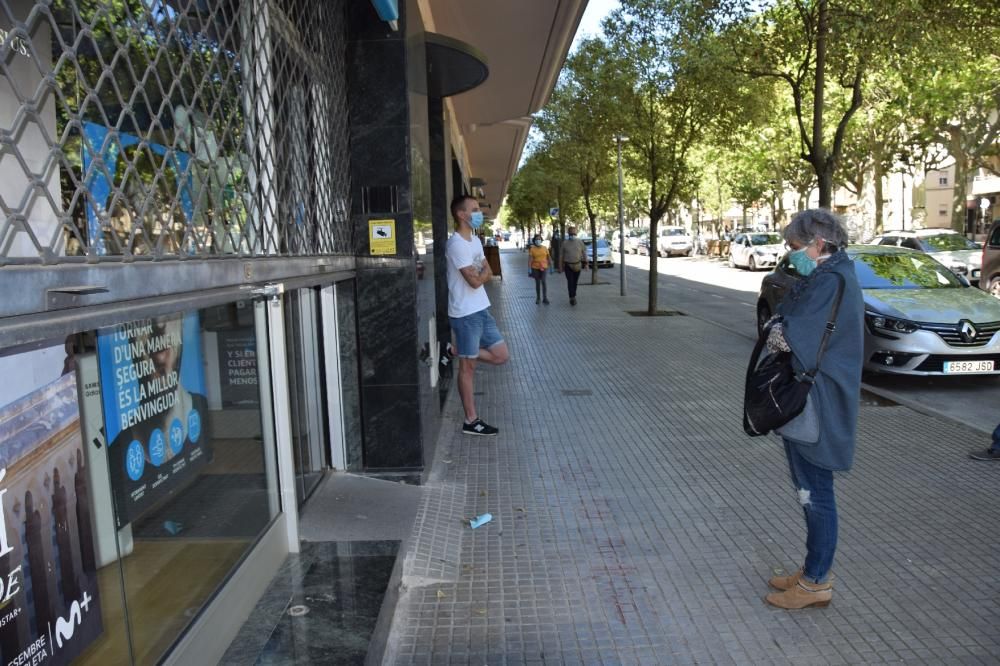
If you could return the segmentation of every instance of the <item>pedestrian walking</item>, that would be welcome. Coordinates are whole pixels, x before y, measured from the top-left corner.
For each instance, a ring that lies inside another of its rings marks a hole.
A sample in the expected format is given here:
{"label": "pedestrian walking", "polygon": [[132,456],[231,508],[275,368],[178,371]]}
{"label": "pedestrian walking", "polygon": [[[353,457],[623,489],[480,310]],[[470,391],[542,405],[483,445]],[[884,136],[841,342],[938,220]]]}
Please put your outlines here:
{"label": "pedestrian walking", "polygon": [[806,372],[815,366],[826,324],[842,282],[834,273],[844,278],[840,307],[804,412],[780,429],[792,482],[804,514],[807,534],[805,563],[792,575],[772,577],[768,583],[779,591],[766,595],[767,603],[787,610],[828,605],[832,598],[831,570],[838,540],[838,519],[834,490],[834,472],[849,470],[853,463],[863,357],[863,302],[853,263],[844,250],[848,242],[847,230],[839,217],[822,208],[797,212],[783,234],[792,251],[788,254],[791,266],[803,277],[778,306],[779,323],[772,326],[768,347],[792,352],[795,372]]}
{"label": "pedestrian walking", "polygon": [[568,238],[562,242],[561,251],[560,269],[565,273],[567,281],[569,299],[572,306],[576,306],[577,287],[581,271],[587,269],[587,249],[585,244],[576,236],[577,228],[571,225],[568,229]]}
{"label": "pedestrian walking", "polygon": [[459,360],[458,387],[465,414],[463,433],[474,435],[496,435],[499,429],[487,424],[479,418],[474,401],[474,375],[479,360],[492,365],[501,365],[507,362],[509,355],[508,349],[490,312],[490,301],[483,286],[494,276],[485,257],[482,241],[473,233],[483,224],[483,216],[476,198],[463,194],[453,200],[450,207],[456,230],[447,243],[447,280],[449,296],[449,321],[455,337]]}
{"label": "pedestrian walking", "polygon": [[1000,424],[998,424],[992,434],[992,444],[988,449],[974,451],[969,454],[972,459],[983,461],[996,461],[1000,462]]}
{"label": "pedestrian walking", "polygon": [[549,301],[547,297],[547,288],[546,277],[551,260],[548,248],[543,245],[543,241],[541,235],[537,234],[533,237],[529,252],[529,264],[531,277],[535,280],[536,304],[543,303],[547,305]]}

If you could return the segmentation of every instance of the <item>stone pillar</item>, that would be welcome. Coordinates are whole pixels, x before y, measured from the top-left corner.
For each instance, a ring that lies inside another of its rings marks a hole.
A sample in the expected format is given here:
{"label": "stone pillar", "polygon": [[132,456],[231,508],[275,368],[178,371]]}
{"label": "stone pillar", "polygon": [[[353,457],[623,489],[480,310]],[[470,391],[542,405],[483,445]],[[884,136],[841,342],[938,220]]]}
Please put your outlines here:
{"label": "stone pillar", "polygon": [[[407,75],[406,3],[401,3],[398,32],[379,20],[370,2],[347,2],[347,63],[351,132],[352,221],[358,260],[357,279],[358,328],[364,463],[366,471],[419,469],[423,464],[423,452],[418,372],[418,347],[413,221],[411,202],[410,115]],[[388,257],[370,256],[368,222],[372,219],[393,219],[396,227],[396,254]]]}

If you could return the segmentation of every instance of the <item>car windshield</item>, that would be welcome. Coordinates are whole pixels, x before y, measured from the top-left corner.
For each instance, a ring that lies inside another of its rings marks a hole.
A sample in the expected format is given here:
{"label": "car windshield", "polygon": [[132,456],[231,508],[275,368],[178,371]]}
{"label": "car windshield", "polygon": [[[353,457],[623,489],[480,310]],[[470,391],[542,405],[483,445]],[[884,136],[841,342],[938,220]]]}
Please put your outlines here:
{"label": "car windshield", "polygon": [[928,246],[928,252],[964,250],[973,250],[978,249],[977,245],[963,236],[957,233],[955,234],[942,234],[924,237],[920,239]]}
{"label": "car windshield", "polygon": [[669,236],[681,236],[686,235],[686,230],[679,228],[669,228],[664,230],[662,235]]}
{"label": "car windshield", "polygon": [[860,253],[855,256],[855,271],[862,289],[913,289],[958,288],[963,286],[962,282],[949,270],[928,255],[916,252],[880,253]]}
{"label": "car windshield", "polygon": [[[598,249],[604,249],[608,248],[608,242],[604,239],[598,239],[597,244]],[[592,238],[586,238],[582,239],[585,245],[589,247],[592,242]]]}
{"label": "car windshield", "polygon": [[759,234],[754,234],[750,237],[752,245],[776,245],[784,243],[780,234],[765,234],[761,233]]}

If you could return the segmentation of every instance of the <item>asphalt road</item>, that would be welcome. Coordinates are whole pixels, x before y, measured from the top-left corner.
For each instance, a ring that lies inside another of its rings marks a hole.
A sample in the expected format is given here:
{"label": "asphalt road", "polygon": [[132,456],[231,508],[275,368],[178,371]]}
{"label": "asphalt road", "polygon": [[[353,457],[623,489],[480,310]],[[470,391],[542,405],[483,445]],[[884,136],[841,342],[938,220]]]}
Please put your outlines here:
{"label": "asphalt road", "polygon": [[[702,257],[686,258],[660,258],[658,262],[659,282],[658,308],[663,309],[678,309],[688,314],[724,327],[756,340],[755,303],[760,284],[767,271],[752,272],[729,268],[723,261]],[[887,375],[865,375],[865,387],[880,396],[924,412],[956,420],[990,434],[1000,420],[1000,376],[952,377],[911,377]],[[627,287],[631,294],[645,294],[648,289],[648,256],[626,255]],[[602,269],[603,274],[613,270],[617,276],[619,269],[617,262],[613,269]]]}

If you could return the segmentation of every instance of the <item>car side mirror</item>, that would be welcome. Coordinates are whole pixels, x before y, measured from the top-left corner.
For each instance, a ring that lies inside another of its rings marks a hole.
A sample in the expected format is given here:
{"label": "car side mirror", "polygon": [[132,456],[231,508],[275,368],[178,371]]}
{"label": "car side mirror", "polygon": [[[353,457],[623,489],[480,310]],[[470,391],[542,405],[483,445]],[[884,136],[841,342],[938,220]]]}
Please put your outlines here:
{"label": "car side mirror", "polygon": [[956,274],[956,276],[962,284],[963,287],[971,287],[971,283],[970,282],[966,277],[966,276],[960,274]]}

